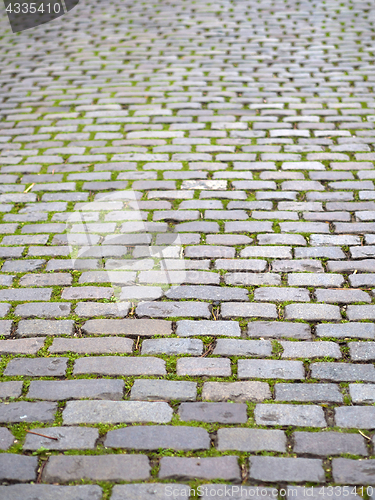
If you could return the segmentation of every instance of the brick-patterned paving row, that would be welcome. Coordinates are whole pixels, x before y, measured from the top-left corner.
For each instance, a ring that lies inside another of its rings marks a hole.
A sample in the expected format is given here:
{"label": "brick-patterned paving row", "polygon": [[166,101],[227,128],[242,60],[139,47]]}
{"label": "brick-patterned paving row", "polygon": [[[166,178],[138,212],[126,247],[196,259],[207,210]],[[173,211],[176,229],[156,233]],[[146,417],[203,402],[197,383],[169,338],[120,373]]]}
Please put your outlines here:
{"label": "brick-patterned paving row", "polygon": [[329,498],[320,494],[322,485],[350,486],[349,497],[375,484],[375,167],[375,9],[371,0],[145,0],[83,1],[62,19],[13,35],[3,8],[0,21],[0,468],[0,500],[165,500],[169,498],[278,498],[273,488],[289,490],[289,498],[304,499],[303,486],[314,486],[314,498]]}

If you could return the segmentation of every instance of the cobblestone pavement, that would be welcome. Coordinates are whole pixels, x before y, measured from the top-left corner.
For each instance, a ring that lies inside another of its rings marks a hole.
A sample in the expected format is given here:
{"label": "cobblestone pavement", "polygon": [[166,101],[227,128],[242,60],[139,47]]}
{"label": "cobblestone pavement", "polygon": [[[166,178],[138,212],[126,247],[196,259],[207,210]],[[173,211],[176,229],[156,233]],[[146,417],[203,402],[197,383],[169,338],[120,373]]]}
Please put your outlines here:
{"label": "cobblestone pavement", "polygon": [[163,500],[169,498],[276,498],[278,494],[302,500],[307,485],[313,498],[331,498],[329,485],[338,485],[334,496],[372,495],[375,484],[375,365],[375,190],[374,4],[369,1],[329,0],[110,1],[85,1],[62,19],[20,34],[12,34],[3,11],[1,20],[0,127],[0,286],[1,377],[0,390],[0,500]]}

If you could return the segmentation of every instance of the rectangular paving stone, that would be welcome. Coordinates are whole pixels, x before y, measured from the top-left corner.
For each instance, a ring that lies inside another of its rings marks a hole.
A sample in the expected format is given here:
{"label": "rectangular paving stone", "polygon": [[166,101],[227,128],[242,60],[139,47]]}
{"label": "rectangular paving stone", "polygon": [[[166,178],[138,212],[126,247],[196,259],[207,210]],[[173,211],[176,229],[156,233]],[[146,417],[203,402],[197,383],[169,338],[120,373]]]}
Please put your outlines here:
{"label": "rectangular paving stone", "polygon": [[249,322],[247,328],[247,333],[249,337],[272,338],[292,338],[300,340],[306,340],[311,339],[311,329],[309,325],[301,323],[281,322],[253,321],[255,322]]}
{"label": "rectangular paving stone", "polygon": [[324,323],[316,325],[316,335],[319,337],[352,338],[375,339],[375,325],[372,323],[353,323],[344,323],[340,324]]}
{"label": "rectangular paving stone", "polygon": [[191,401],[195,401],[197,396],[197,385],[195,382],[185,381],[175,381],[151,379],[136,379],[134,382],[130,395],[130,399],[133,400],[158,401],[172,400]]}
{"label": "rectangular paving stone", "polygon": [[207,358],[181,358],[177,360],[177,375],[180,376],[222,376],[226,377],[231,376],[232,372],[229,359]]}
{"label": "rectangular paving stone", "polygon": [[0,399],[3,400],[10,398],[19,398],[22,392],[23,382],[19,381],[6,381],[4,382],[0,382]]}
{"label": "rectangular paving stone", "polygon": [[314,358],[328,356],[337,359],[341,359],[341,354],[340,350],[339,345],[334,342],[325,341],[305,342],[279,341],[284,350],[282,354],[282,358]]}
{"label": "rectangular paving stone", "polygon": [[340,484],[348,485],[360,484],[365,486],[374,484],[375,478],[374,468],[375,462],[374,460],[355,460],[344,458],[337,458],[332,460],[332,472],[335,483]]}
{"label": "rectangular paving stone", "polygon": [[150,319],[96,319],[96,320],[87,320],[82,327],[83,332],[88,335],[117,335],[140,336],[144,336],[148,337],[156,335],[169,336],[172,332],[172,325],[171,321]]}
{"label": "rectangular paving stone", "polygon": [[375,386],[372,384],[349,384],[349,392],[352,399],[353,403],[366,404],[371,404],[375,402]]}
{"label": "rectangular paving stone", "polygon": [[251,378],[257,378],[288,379],[295,380],[304,379],[305,375],[302,361],[265,360],[252,359],[248,360],[240,359],[238,362],[238,379]]}
{"label": "rectangular paving stone", "polygon": [[159,484],[155,483],[143,484],[127,484],[115,485],[112,490],[111,500],[126,500],[130,499],[135,500],[167,500],[169,499],[176,500],[181,497],[184,498],[188,498],[190,489],[191,488],[187,485],[175,483],[169,484]]}
{"label": "rectangular paving stone", "polygon": [[159,479],[190,480],[205,479],[209,480],[216,479],[223,479],[229,481],[239,481],[241,477],[239,468],[236,456],[224,456],[220,457],[198,458],[172,457],[163,457],[160,461],[160,466]]}
{"label": "rectangular paving stone", "polygon": [[323,362],[311,363],[311,377],[319,379],[340,382],[354,382],[360,380],[360,381],[375,382],[375,367],[372,365],[343,363]]}
{"label": "rectangular paving stone", "polygon": [[142,317],[146,316],[163,318],[172,317],[179,317],[183,316],[188,317],[198,317],[209,318],[211,315],[208,304],[197,302],[190,302],[143,302],[138,305],[136,309],[137,316]]}
{"label": "rectangular paving stone", "polygon": [[219,402],[224,401],[232,401],[240,403],[250,401],[260,402],[271,397],[271,393],[268,384],[264,382],[254,381],[250,381],[248,382],[206,382],[203,384],[202,397],[203,400],[215,401]]}
{"label": "rectangular paving stone", "polygon": [[182,337],[193,336],[218,336],[239,337],[241,334],[239,323],[235,321],[209,321],[201,320],[197,321],[187,320],[177,321],[177,335]]}
{"label": "rectangular paving stone", "polygon": [[0,340],[0,354],[35,354],[42,348],[44,344],[45,338],[32,338],[30,339],[26,339],[4,340]]}
{"label": "rectangular paving stone", "polygon": [[9,453],[2,453],[0,456],[0,479],[2,482],[6,482],[16,481],[21,483],[36,480],[37,475],[38,461],[38,457],[25,456]]}
{"label": "rectangular paving stone", "polygon": [[248,304],[231,302],[224,302],[221,307],[221,315],[223,318],[242,317],[257,317],[269,319],[274,319],[278,317],[275,304],[259,303],[252,303]]}
{"label": "rectangular paving stone", "polygon": [[231,483],[233,484],[205,484],[201,485],[202,500],[219,500],[217,499],[228,500],[232,499],[239,500],[241,497],[246,498],[253,498],[257,500],[264,498],[271,499],[273,494],[275,493],[274,489],[262,486],[248,486],[238,485]]}
{"label": "rectangular paving stone", "polygon": [[133,357],[111,356],[98,356],[94,357],[83,357],[75,360],[73,374],[75,375],[90,374],[124,376],[141,375],[162,376],[166,374],[165,361],[155,357]]}
{"label": "rectangular paving stone", "polygon": [[294,443],[293,450],[296,453],[320,456],[340,455],[346,453],[356,455],[360,455],[367,456],[368,452],[366,447],[364,438],[362,436],[355,434],[335,432],[293,432]]}
{"label": "rectangular paving stone", "polygon": [[0,404],[0,423],[35,422],[33,421],[49,423],[54,421],[55,412],[57,411],[57,403],[41,402],[36,403],[23,401],[21,402],[9,403],[5,404],[5,403]]}
{"label": "rectangular paving stone", "polygon": [[22,320],[18,322],[17,335],[19,337],[24,337],[66,335],[72,335],[74,331],[74,321],[70,320]]}
{"label": "rectangular paving stone", "polygon": [[256,480],[261,481],[278,482],[282,481],[303,482],[326,482],[322,459],[300,458],[291,458],[277,457],[255,456],[249,458],[250,466],[250,478]]}
{"label": "rectangular paving stone", "polygon": [[325,427],[326,423],[323,411],[321,407],[316,405],[300,405],[278,404],[257,404],[254,412],[255,420],[257,425],[265,425],[270,426],[274,425],[289,426],[314,427]]}
{"label": "rectangular paving stone", "polygon": [[332,320],[341,320],[341,316],[339,307],[334,305],[318,304],[289,304],[285,306],[285,319],[301,319],[309,321]]}
{"label": "rectangular paving stone", "polygon": [[52,318],[68,316],[70,314],[70,310],[71,306],[70,303],[61,303],[53,302],[49,303],[45,302],[31,304],[25,303],[17,306],[14,312],[15,316],[28,317],[43,317]]}
{"label": "rectangular paving stone", "polygon": [[32,377],[46,376],[55,377],[61,377],[65,375],[67,367],[67,358],[62,358],[52,357],[50,358],[15,358],[10,361],[4,371],[4,376],[13,376],[20,375]]}
{"label": "rectangular paving stone", "polygon": [[127,401],[73,401],[67,403],[63,413],[63,419],[64,425],[75,425],[83,423],[89,424],[104,423],[140,423],[145,422],[162,423],[166,423],[170,422],[173,412],[171,407],[166,402],[149,402]]}
{"label": "rectangular paving stone", "polygon": [[61,486],[59,485],[33,484],[15,484],[7,486],[0,486],[0,497],[4,500],[33,500],[37,498],[39,500],[101,500],[102,496],[102,488],[96,485]]}
{"label": "rectangular paving stone", "polygon": [[34,399],[42,399],[53,401],[88,398],[93,399],[104,399],[121,400],[124,392],[124,381],[120,380],[98,379],[90,379],[86,380],[82,379],[80,380],[49,381],[43,380],[31,381],[28,393],[28,397]]}
{"label": "rectangular paving stone", "polygon": [[45,482],[54,483],[58,482],[65,483],[73,481],[89,480],[98,481],[120,481],[147,480],[150,474],[150,468],[149,459],[143,455],[135,455],[113,454],[115,455],[89,456],[84,455],[62,456],[62,455],[50,457],[43,471],[42,477]]}
{"label": "rectangular paving stone", "polygon": [[338,403],[343,402],[343,396],[336,384],[322,384],[316,383],[312,384],[298,383],[300,384],[279,383],[275,383],[275,399],[279,401],[313,402],[336,402]]}
{"label": "rectangular paving stone", "polygon": [[23,446],[23,450],[28,451],[35,451],[42,447],[46,449],[55,450],[67,450],[74,449],[79,450],[94,449],[99,436],[99,431],[93,428],[71,427],[48,427],[46,428],[37,428],[33,429],[33,432],[44,434],[48,436],[57,438],[57,440],[52,440],[35,434],[27,433],[25,441]]}
{"label": "rectangular paving stone", "polygon": [[54,339],[52,344],[49,348],[49,353],[65,353],[72,352],[80,354],[84,354],[88,353],[93,354],[108,354],[129,353],[133,353],[133,340],[120,337],[100,337],[98,338],[78,338],[72,339],[62,338]]}
{"label": "rectangular paving stone", "polygon": [[217,339],[216,346],[213,352],[214,355],[231,356],[253,356],[266,357],[272,355],[272,345],[270,341],[264,340],[259,341],[253,340],[222,339]]}
{"label": "rectangular paving stone", "polygon": [[157,450],[160,448],[189,451],[190,450],[210,449],[210,438],[207,431],[198,427],[172,426],[133,426],[119,429],[108,432],[104,443],[104,447],[125,449],[148,450]]}
{"label": "rectangular paving stone", "polygon": [[280,430],[257,429],[235,428],[220,428],[217,434],[218,438],[217,449],[221,451],[232,450],[250,452],[264,451],[285,452],[286,450],[286,437],[284,432]]}
{"label": "rectangular paving stone", "polygon": [[247,408],[245,404],[237,403],[203,403],[197,402],[195,403],[181,403],[178,412],[179,416],[182,421],[192,421],[215,422],[226,424],[241,423],[247,423]]}
{"label": "rectangular paving stone", "polygon": [[335,421],[337,426],[345,428],[364,429],[374,429],[375,408],[372,406],[352,406],[350,407],[339,407],[335,409]]}
{"label": "rectangular paving stone", "polygon": [[200,356],[203,352],[203,341],[196,339],[190,339],[147,339],[143,341],[141,353],[147,355],[163,354],[170,355],[188,354],[192,356]]}

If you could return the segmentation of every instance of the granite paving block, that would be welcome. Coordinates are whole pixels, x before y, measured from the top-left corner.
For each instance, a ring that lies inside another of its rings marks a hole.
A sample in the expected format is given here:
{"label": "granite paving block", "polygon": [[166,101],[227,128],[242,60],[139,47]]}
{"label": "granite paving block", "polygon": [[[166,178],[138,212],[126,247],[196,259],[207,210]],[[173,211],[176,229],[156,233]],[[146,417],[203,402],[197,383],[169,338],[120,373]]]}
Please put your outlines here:
{"label": "granite paving block", "polygon": [[289,425],[305,427],[325,427],[326,423],[323,411],[320,406],[312,405],[300,405],[278,404],[258,404],[255,409],[254,414],[257,425],[269,425],[267,426],[278,425],[287,426]]}
{"label": "granite paving block", "polygon": [[247,419],[246,405],[238,403],[200,403],[181,403],[179,409],[179,416],[182,421],[192,421],[213,422],[217,422],[226,424],[233,423],[246,423]]}
{"label": "granite paving block", "polygon": [[236,456],[222,456],[224,457],[200,458],[170,457],[163,457],[160,461],[160,466],[159,479],[165,479],[187,480],[196,479],[222,479],[236,482],[240,481],[240,470]]}
{"label": "granite paving block", "polygon": [[84,455],[66,456],[51,456],[48,461],[43,471],[43,480],[48,483],[54,483],[58,482],[65,483],[72,481],[90,480],[97,481],[122,481],[147,480],[150,474],[150,467],[148,458],[143,455],[135,455],[113,454],[115,455],[89,456]]}
{"label": "granite paving block", "polygon": [[195,382],[185,381],[176,381],[152,379],[136,379],[132,387],[130,395],[130,400],[161,401],[170,400],[195,401],[197,396],[197,385]]}
{"label": "granite paving block", "polygon": [[189,451],[190,450],[210,449],[210,438],[207,431],[198,427],[172,426],[132,426],[134,427],[122,428],[108,432],[104,444],[107,447],[114,448],[144,450],[156,450],[160,448]]}
{"label": "granite paving block", "polygon": [[286,437],[284,432],[280,430],[257,429],[235,428],[223,428],[218,430],[218,443],[217,448],[222,451],[233,450],[251,452],[263,451],[286,452]]}
{"label": "granite paving block", "polygon": [[11,376],[19,375],[33,377],[45,376],[60,377],[64,376],[66,372],[68,358],[17,358],[11,360],[4,371],[4,375]]}
{"label": "granite paving block", "polygon": [[136,358],[117,356],[98,356],[96,357],[84,357],[77,359],[74,363],[73,375],[92,374],[100,375],[123,376],[142,375],[161,376],[166,374],[165,361],[161,359],[152,356]]}
{"label": "granite paving block", "polygon": [[285,481],[298,482],[325,482],[325,475],[322,460],[318,459],[302,458],[267,457],[256,456],[249,458],[250,466],[250,476],[252,480],[275,482]]}
{"label": "granite paving block", "polygon": [[203,384],[202,397],[203,400],[216,401],[231,401],[240,403],[250,401],[260,402],[271,397],[271,393],[268,384],[264,382],[252,381],[248,382],[206,382]]}
{"label": "granite paving block", "polygon": [[[46,428],[33,428],[33,432],[43,434],[47,437],[39,436],[35,434],[28,433],[23,446],[23,450],[28,451],[35,451],[41,448],[52,450],[68,450],[72,449],[79,450],[83,450],[94,449],[99,436],[99,431],[93,428],[71,427],[48,427]],[[56,438],[53,440],[48,437]]]}
{"label": "granite paving block", "polygon": [[22,483],[36,480],[37,475],[38,461],[38,457],[25,456],[8,453],[2,453],[0,456],[0,478],[2,482],[12,482],[14,481]]}
{"label": "granite paving block", "polygon": [[6,423],[35,422],[52,423],[54,420],[55,414],[57,410],[57,404],[48,402],[28,402],[20,401],[22,402],[0,403],[0,423]]}
{"label": "granite paving block", "polygon": [[141,423],[145,422],[164,423],[170,422],[172,415],[172,409],[166,402],[149,402],[127,401],[73,401],[67,403],[63,413],[63,421],[65,425],[72,425],[84,423],[88,424],[103,423],[133,423],[137,422]]}
{"label": "granite paving block", "polygon": [[36,498],[39,500],[102,500],[102,488],[96,485],[61,486],[59,485],[33,484],[14,484],[7,486],[0,486],[0,495],[3,500],[35,500]]}
{"label": "granite paving block", "polygon": [[368,451],[366,447],[364,438],[362,436],[355,434],[335,432],[300,432],[298,431],[293,433],[294,443],[293,451],[297,453],[321,456],[339,455],[346,453],[354,455],[368,455]]}
{"label": "granite paving block", "polygon": [[60,381],[46,380],[36,380],[30,382],[29,390],[27,394],[29,398],[53,401],[90,398],[91,399],[101,399],[122,400],[124,389],[124,383],[122,380],[94,379],[82,379],[80,380],[64,380]]}

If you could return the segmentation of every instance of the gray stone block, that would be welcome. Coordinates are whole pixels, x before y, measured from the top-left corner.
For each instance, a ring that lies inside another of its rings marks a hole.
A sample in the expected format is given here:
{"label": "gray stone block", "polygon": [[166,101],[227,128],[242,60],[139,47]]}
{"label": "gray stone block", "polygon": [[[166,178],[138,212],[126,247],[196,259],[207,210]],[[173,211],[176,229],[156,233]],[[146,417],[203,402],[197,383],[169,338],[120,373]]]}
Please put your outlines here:
{"label": "gray stone block", "polygon": [[141,375],[162,376],[166,374],[165,361],[155,357],[133,357],[111,356],[99,356],[97,357],[85,357],[77,359],[74,364],[73,375],[88,374],[111,375],[124,376]]}
{"label": "gray stone block", "polygon": [[320,384],[316,383],[312,384],[307,384],[303,383],[297,384],[277,383],[275,386],[275,399],[279,401],[314,402],[335,402],[339,403],[343,402],[343,396],[336,384]]}
{"label": "gray stone block", "polygon": [[368,452],[366,447],[364,438],[360,435],[354,434],[335,432],[296,432],[293,434],[294,440],[294,445],[293,450],[295,453],[306,454],[321,456],[338,455],[346,453],[350,454],[367,456]]}
{"label": "gray stone block", "polygon": [[8,364],[3,375],[10,376],[20,375],[33,377],[46,376],[59,377],[64,376],[67,368],[67,358],[52,358],[16,358],[11,360]]}
{"label": "gray stone block", "polygon": [[276,319],[278,316],[275,304],[259,303],[250,303],[248,304],[244,303],[228,302],[224,302],[221,307],[221,317],[229,319],[235,317],[256,317],[268,319]]}
{"label": "gray stone block", "polygon": [[352,399],[353,403],[362,404],[371,404],[375,403],[375,386],[372,384],[349,384],[349,392]]}
{"label": "gray stone block", "polygon": [[351,406],[353,407],[339,407],[335,409],[335,421],[337,426],[345,428],[373,429],[375,425],[375,407],[371,406],[360,407]]}
{"label": "gray stone block", "polygon": [[154,317],[158,318],[177,317],[186,316],[184,317],[210,318],[211,314],[209,309],[209,305],[205,303],[193,302],[141,302],[136,309],[136,313],[138,317]]}
{"label": "gray stone block", "polygon": [[108,432],[104,444],[107,447],[114,448],[144,450],[157,450],[160,448],[189,451],[190,450],[210,449],[210,438],[208,432],[202,428],[178,426],[133,426],[114,430]]}
{"label": "gray stone block", "polygon": [[14,481],[19,482],[27,482],[36,480],[38,463],[38,458],[36,457],[25,456],[7,453],[2,453],[0,456],[0,480],[3,482],[7,481],[12,482]]}
{"label": "gray stone block", "polygon": [[124,381],[120,380],[98,379],[83,379],[79,380],[69,380],[57,381],[43,380],[31,381],[27,397],[34,399],[57,401],[88,398],[93,399],[102,399],[121,400],[124,392]]}
{"label": "gray stone block", "polygon": [[341,359],[341,354],[339,346],[334,342],[325,341],[305,342],[279,341],[284,350],[281,358],[310,358],[323,357],[328,356],[337,359]]}
{"label": "gray stone block", "polygon": [[318,337],[354,338],[358,338],[375,339],[375,324],[371,323],[350,323],[336,324],[324,323],[316,325],[316,333]]}
{"label": "gray stone block", "polygon": [[6,450],[12,446],[13,444],[15,439],[13,435],[8,429],[4,427],[0,427],[0,450]]}
{"label": "gray stone block", "polygon": [[23,382],[19,381],[9,381],[5,382],[0,382],[0,399],[16,398],[20,397],[22,392]]}
{"label": "gray stone block", "polygon": [[221,451],[232,450],[250,452],[267,451],[282,452],[286,452],[286,436],[284,432],[280,430],[254,429],[237,428],[222,428],[218,430],[218,440],[217,449]]}
{"label": "gray stone block", "polygon": [[0,355],[11,354],[35,354],[42,348],[44,344],[45,338],[32,338],[28,339],[2,340],[0,340]]}
{"label": "gray stone block", "polygon": [[[162,354],[171,355],[188,354],[192,356],[200,356],[203,352],[203,342],[198,339],[188,339],[180,338],[176,339],[173,338],[169,339],[147,339],[142,342],[142,354],[149,355]],[[1,347],[1,341],[0,343],[0,349]]]}
{"label": "gray stone block", "polygon": [[160,466],[159,479],[190,480],[205,479],[209,480],[216,479],[222,479],[237,482],[241,479],[240,471],[236,456],[224,456],[220,457],[204,458],[164,457],[160,459]]}
{"label": "gray stone block", "polygon": [[179,416],[182,421],[192,421],[213,422],[217,422],[226,424],[239,423],[247,423],[247,408],[245,404],[235,403],[202,403],[198,402],[196,403],[181,403],[179,410]]}
{"label": "gray stone block", "polygon": [[292,338],[300,340],[306,340],[311,339],[311,329],[309,325],[301,323],[281,322],[254,321],[248,323],[247,332],[249,337],[272,338]]}
{"label": "gray stone block", "polygon": [[272,345],[270,341],[264,340],[256,341],[258,340],[248,340],[226,339],[218,339],[213,353],[214,355],[231,356],[254,356],[264,357],[272,355]]}
{"label": "gray stone block", "polygon": [[265,399],[271,398],[271,394],[268,383],[263,382],[251,381],[249,382],[206,382],[203,384],[202,399],[221,402],[222,401],[232,401],[240,403],[251,401],[261,402]]}
{"label": "gray stone block", "polygon": [[49,423],[54,421],[55,414],[57,410],[57,404],[48,402],[39,402],[37,403],[20,401],[22,402],[8,403],[4,403],[0,404],[0,423],[10,423],[31,422],[35,421]]}
{"label": "gray stone block", "polygon": [[375,480],[375,471],[374,473],[375,460],[355,460],[343,458],[337,458],[332,460],[332,472],[335,483],[346,485],[361,485],[365,486],[374,484]]}
{"label": "gray stone block", "polygon": [[278,404],[257,404],[254,414],[257,425],[261,425],[274,426],[272,425],[311,427],[325,427],[326,423],[323,411],[320,406],[312,405],[300,405]]}
{"label": "gray stone block", "polygon": [[325,482],[325,474],[322,461],[318,459],[298,458],[293,458],[257,456],[249,458],[250,464],[250,478],[258,481],[281,482],[287,481],[296,482]]}
{"label": "gray stone block", "polygon": [[72,335],[74,331],[74,320],[58,320],[54,321],[48,320],[22,320],[18,322],[17,336],[20,337],[47,336],[66,335]]}
{"label": "gray stone block", "polygon": [[112,491],[111,500],[170,500],[177,500],[181,498],[188,498],[190,489],[189,485],[177,484],[179,483],[165,484],[150,483],[152,484],[129,484],[115,485]]}
{"label": "gray stone block", "polygon": [[23,446],[23,450],[28,451],[35,451],[42,447],[51,450],[69,450],[73,449],[77,450],[94,449],[99,436],[99,431],[93,428],[71,427],[50,427],[48,428],[33,428],[32,431],[41,434],[57,438],[57,440],[48,439],[48,438],[29,433],[26,434],[26,438]]}
{"label": "gray stone block", "polygon": [[80,354],[84,354],[88,353],[93,354],[107,354],[128,353],[132,353],[133,349],[133,340],[120,337],[100,337],[98,338],[76,338],[72,339],[62,338],[54,339],[53,343],[49,348],[49,352],[54,353],[63,353],[72,352]]}
{"label": "gray stone block", "polygon": [[229,359],[205,358],[181,358],[177,360],[177,376],[222,376],[226,377],[231,376],[232,372]]}
{"label": "gray stone block", "polygon": [[195,336],[221,336],[240,337],[241,333],[239,323],[235,321],[208,321],[202,320],[198,321],[182,320],[177,322],[177,335],[182,337]]}
{"label": "gray stone block", "polygon": [[108,319],[99,319],[95,320],[88,320],[82,327],[83,332],[88,335],[117,335],[140,336],[144,336],[148,337],[156,335],[169,336],[172,332],[172,324],[170,321],[145,319],[118,319],[114,320]]}
{"label": "gray stone block", "polygon": [[319,379],[340,382],[351,382],[360,381],[375,382],[375,368],[373,365],[341,363],[322,362],[320,363],[315,363],[311,364],[311,377]]}
{"label": "gray stone block", "polygon": [[76,401],[68,402],[63,412],[63,421],[65,425],[74,425],[84,423],[88,424],[105,423],[141,423],[145,422],[162,423],[166,423],[170,422],[173,412],[172,408],[166,402],[149,402],[127,401],[90,401]]}
{"label": "gray stone block", "polygon": [[246,360],[240,359],[238,362],[238,378],[242,379],[247,378],[253,378],[290,379],[295,380],[304,379],[305,375],[302,361],[265,360],[255,360],[257,359]]}
{"label": "gray stone block", "polygon": [[54,483],[64,483],[74,481],[88,480],[97,481],[124,481],[145,480],[149,478],[150,474],[150,466],[148,458],[142,455],[133,455],[113,454],[115,455],[88,456],[84,455],[66,456],[51,456],[48,461],[43,471],[42,477],[45,482]]}
{"label": "gray stone block", "polygon": [[170,400],[195,401],[197,394],[197,385],[195,382],[183,381],[175,381],[151,379],[139,379],[135,381],[131,390],[130,399],[133,400],[143,400],[147,401]]}

